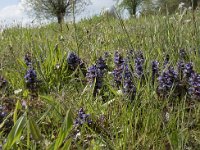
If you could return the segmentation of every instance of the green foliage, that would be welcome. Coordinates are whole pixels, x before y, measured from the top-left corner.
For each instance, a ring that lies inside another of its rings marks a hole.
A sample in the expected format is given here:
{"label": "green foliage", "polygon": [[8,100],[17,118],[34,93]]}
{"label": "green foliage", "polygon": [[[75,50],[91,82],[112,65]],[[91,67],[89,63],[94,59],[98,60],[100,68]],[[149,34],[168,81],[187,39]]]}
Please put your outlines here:
{"label": "green foliage", "polygon": [[66,116],[64,120],[63,124],[60,129],[58,136],[55,142],[54,147],[53,149],[56,150],[56,149],[60,149],[60,148],[63,143],[64,142],[65,142],[64,147],[63,145],[63,149],[69,149],[68,146],[69,148],[71,143],[67,142],[71,140],[72,139],[68,139],[66,140],[68,141],[63,141],[67,139],[64,139],[67,138],[67,134],[68,135],[71,128],[72,128],[73,122],[71,114],[69,109],[66,114]]}
{"label": "green foliage", "polygon": [[[200,67],[199,53],[191,50],[200,46],[199,28],[200,24],[199,11],[194,14],[188,10],[187,14],[180,12],[178,14],[163,16],[159,14],[152,16],[137,18],[132,18],[128,20],[120,20],[112,18],[97,16],[91,19],[85,19],[76,24],[76,31],[72,24],[64,25],[62,33],[55,24],[31,28],[16,27],[5,29],[2,34],[0,40],[0,73],[8,81],[11,91],[8,96],[15,99],[15,107],[7,109],[8,115],[0,125],[0,145],[4,145],[3,149],[117,149],[199,149],[200,129],[200,103],[195,101],[188,104],[186,96],[180,99],[173,98],[160,100],[156,93],[157,81],[154,86],[151,83],[150,63],[154,60],[158,60],[162,66],[165,54],[170,54],[170,64],[175,66],[178,59],[178,52],[180,48],[185,48],[189,54],[188,60],[194,63],[194,69],[199,73]],[[114,67],[113,58],[113,54],[115,50],[119,50],[125,56],[126,50],[133,49],[142,49],[146,59],[144,64],[145,76],[145,80],[142,84],[138,79],[134,81],[137,91],[137,95],[132,103],[124,96],[120,92],[117,88],[113,87],[113,77],[112,72]],[[111,54],[107,59],[108,71],[104,79],[104,88],[99,92],[103,94],[93,97],[91,90],[79,68],[73,72],[69,70],[66,60],[67,54],[72,51],[79,55],[84,61],[87,67],[95,63],[97,58],[107,51]],[[37,97],[30,98],[25,86],[24,76],[28,68],[24,62],[24,55],[29,51],[33,59],[33,65],[40,83]],[[81,126],[77,132],[73,125],[73,121],[77,116],[77,112],[82,106],[93,122],[91,126],[85,125]],[[10,116],[15,124],[10,131],[6,132],[3,126]],[[8,95],[2,95],[0,105],[3,105],[3,100]],[[21,93],[16,94],[12,91],[22,89]]]}
{"label": "green foliage", "polygon": [[16,145],[16,142],[19,142],[22,134],[22,132],[26,124],[26,116],[25,114],[19,118],[13,127],[8,136],[6,144],[4,145],[4,149],[8,149],[8,150],[12,148],[15,143]]}
{"label": "green foliage", "polygon": [[30,132],[32,136],[35,141],[40,141],[42,138],[41,132],[38,126],[35,121],[31,118],[29,118],[29,122],[28,123],[30,128]]}

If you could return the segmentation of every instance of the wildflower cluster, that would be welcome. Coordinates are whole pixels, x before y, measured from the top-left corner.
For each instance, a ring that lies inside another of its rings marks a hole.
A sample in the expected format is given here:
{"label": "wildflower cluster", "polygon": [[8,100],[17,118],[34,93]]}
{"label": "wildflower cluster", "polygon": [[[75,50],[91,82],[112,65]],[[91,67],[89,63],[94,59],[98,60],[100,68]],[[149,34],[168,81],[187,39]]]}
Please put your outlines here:
{"label": "wildflower cluster", "polygon": [[168,69],[163,72],[158,78],[158,83],[157,92],[159,96],[164,97],[169,96],[170,93],[173,87],[174,89],[178,86],[179,82],[178,74],[174,69],[173,67],[169,66]]}
{"label": "wildflower cluster", "polygon": [[92,66],[88,68],[86,75],[87,82],[91,85],[90,86],[94,85],[94,90],[93,95],[96,96],[99,91],[102,87],[103,83],[103,75],[104,77],[105,70],[107,67],[107,66],[104,59],[101,56],[97,61],[95,65],[92,65]]}
{"label": "wildflower cluster", "polygon": [[36,72],[33,68],[29,68],[31,69],[27,70],[26,74],[24,78],[25,78],[26,86],[30,91],[35,91],[37,87],[37,76]]}
{"label": "wildflower cluster", "polygon": [[124,60],[122,56],[120,55],[118,51],[116,53],[115,51],[114,59],[115,69],[114,67],[113,74],[115,83],[118,88],[122,85],[122,79],[124,68]]}
{"label": "wildflower cluster", "polygon": [[136,76],[139,77],[143,77],[144,73],[143,71],[144,57],[142,52],[140,51],[136,54],[135,63],[135,68]]}
{"label": "wildflower cluster", "polygon": [[[175,71],[173,67],[169,66],[168,69],[165,68],[168,63],[169,59],[169,55],[165,58],[164,67],[165,65],[164,69],[165,69],[162,74],[158,77],[158,81],[157,94],[162,97],[166,97],[170,95],[170,92],[175,96],[185,95],[187,93],[189,98],[195,100],[200,100],[200,75],[195,72],[193,66],[193,65],[191,62],[187,63],[184,61],[188,58],[184,49],[181,49],[179,53],[179,60],[177,64],[177,72],[176,69]],[[153,68],[153,63],[152,65],[152,70]]]}
{"label": "wildflower cluster", "polygon": [[[185,60],[187,59],[187,55],[185,50],[184,49],[180,49],[179,54],[179,60],[177,64],[178,71],[180,79],[183,79],[184,71],[186,67],[189,67],[184,65],[186,65]],[[187,76],[186,74],[185,78]],[[190,65],[192,65],[191,63]]]}
{"label": "wildflower cluster", "polygon": [[[167,97],[172,94],[174,96],[178,96],[181,88],[184,88],[184,94],[188,93],[189,97],[193,99],[200,99],[198,94],[200,86],[199,81],[199,75],[194,71],[192,62],[186,63],[187,57],[186,51],[182,48],[179,52],[179,59],[177,65],[177,71],[171,66],[169,64],[169,55],[166,55],[164,61],[163,66],[163,70],[161,74],[159,74],[159,62],[154,60],[151,64],[152,78],[152,84],[154,85],[155,81],[158,81],[157,94],[162,97]],[[132,100],[136,93],[136,88],[133,82],[135,77],[140,78],[144,78],[144,68],[143,68],[145,60],[143,53],[140,51],[135,52],[131,50],[127,52],[127,57],[125,58],[117,51],[115,52],[114,57],[114,64],[115,66],[113,70],[113,74],[115,86],[120,90],[122,90],[123,94],[129,96]],[[85,73],[87,81],[89,85],[94,87],[93,94],[96,97],[100,90],[103,86],[103,79],[107,69],[108,69],[107,65],[105,61],[106,61],[108,57],[107,51],[102,58],[97,59],[96,63],[91,66],[87,69],[87,73]],[[37,89],[37,75],[35,70],[34,70],[30,54],[29,53],[25,55],[24,60],[28,68],[28,69],[24,78],[25,78],[26,85],[29,90],[33,92]],[[67,57],[67,62],[70,69],[74,71],[78,67],[83,68],[86,66],[81,59],[74,53],[70,52]],[[0,88],[8,82],[1,77],[0,77]],[[134,66],[131,65],[134,64]]]}
{"label": "wildflower cluster", "polygon": [[200,75],[198,74],[192,74],[192,75],[189,79],[188,84],[189,82],[188,93],[191,99],[200,101]]}
{"label": "wildflower cluster", "polygon": [[28,70],[27,69],[26,73],[24,77],[27,89],[28,89],[32,92],[35,92],[37,88],[37,76],[36,72],[33,67],[32,59],[30,53],[26,53],[28,54],[25,54],[24,59],[26,66],[27,64]]}
{"label": "wildflower cluster", "polygon": [[74,69],[75,71],[77,67],[80,66],[80,68],[84,68],[85,64],[84,63],[75,53],[71,52],[70,52],[67,57],[67,61],[69,68],[70,69],[74,71]]}
{"label": "wildflower cluster", "polygon": [[90,115],[85,113],[86,112],[82,109],[84,108],[80,108],[80,110],[78,112],[77,117],[74,122],[74,126],[77,127],[79,127],[85,124],[90,125],[92,124],[92,120],[90,119]]}
{"label": "wildflower cluster", "polygon": [[125,78],[124,81],[123,89],[123,93],[129,97],[131,98],[129,99],[134,99],[134,98],[136,94],[136,88],[134,84],[133,83],[132,78]]}
{"label": "wildflower cluster", "polygon": [[107,67],[107,66],[105,62],[105,58],[104,60],[101,56],[96,62],[96,67],[101,70],[103,71],[108,68]]}
{"label": "wildflower cluster", "polygon": [[115,52],[114,60],[115,66],[114,70],[113,71],[114,80],[116,84],[116,85],[119,89],[121,85],[122,87],[123,93],[128,96],[132,99],[133,99],[136,93],[136,89],[133,83],[133,77],[131,72],[127,63],[119,53],[120,52]]}
{"label": "wildflower cluster", "polygon": [[188,63],[184,65],[183,74],[184,77],[187,81],[191,76],[192,78],[193,73],[194,75],[195,73],[193,69],[193,64],[192,63]]}

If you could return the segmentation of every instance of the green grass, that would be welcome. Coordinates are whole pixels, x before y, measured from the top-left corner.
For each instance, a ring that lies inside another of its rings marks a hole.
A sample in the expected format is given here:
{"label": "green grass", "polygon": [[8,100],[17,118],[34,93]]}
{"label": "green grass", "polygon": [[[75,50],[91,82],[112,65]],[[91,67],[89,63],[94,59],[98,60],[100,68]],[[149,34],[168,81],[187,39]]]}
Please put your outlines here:
{"label": "green grass", "polygon": [[[138,19],[121,20],[107,17],[95,17],[91,19],[84,20],[76,24],[76,31],[72,24],[64,25],[62,32],[57,24],[52,24],[40,27],[30,28],[15,27],[4,30],[0,37],[0,75],[4,76],[9,83],[6,92],[1,91],[0,105],[4,104],[9,97],[12,101],[13,106],[9,111],[10,116],[4,119],[5,121],[10,119],[14,121],[14,126],[9,134],[6,134],[5,128],[0,127],[0,145],[4,145],[4,149],[59,149],[105,149],[199,149],[200,145],[200,105],[198,101],[194,102],[194,108],[188,110],[188,105],[185,96],[180,100],[175,98],[160,100],[156,93],[157,82],[154,87],[151,84],[151,76],[147,73],[151,71],[151,60],[158,60],[162,66],[165,54],[170,54],[170,64],[175,66],[178,59],[178,50],[184,47],[189,54],[189,61],[193,61],[196,72],[200,71],[200,63],[199,54],[195,55],[191,49],[195,48],[200,49],[200,12],[196,12],[194,21],[191,12],[185,15],[179,14],[168,16],[144,16]],[[112,86],[113,80],[112,74],[107,74],[104,79],[105,89],[102,90],[103,96],[99,95],[95,99],[92,95],[92,89],[85,83],[85,79],[83,75],[77,76],[79,69],[76,73],[70,72],[67,68],[67,64],[66,59],[68,52],[73,51],[78,54],[84,61],[87,67],[95,63],[96,59],[101,56],[107,51],[111,53],[110,61],[108,61],[109,71],[114,68],[113,55],[116,50],[122,52],[125,57],[126,51],[133,48],[136,50],[142,50],[145,56],[145,69],[146,82],[142,86],[138,80],[134,81],[137,91],[136,97],[132,103],[125,97],[117,93],[117,89]],[[38,97],[32,100],[29,92],[25,86],[24,78],[27,68],[24,62],[24,56],[27,52],[31,52],[38,78],[41,82]],[[72,125],[72,120],[76,118],[77,112],[82,106],[88,115],[89,113],[94,125],[92,126],[82,126],[80,133],[79,140],[74,140]],[[14,90],[22,89],[22,93],[14,94]],[[169,115],[169,120],[165,121],[166,111]],[[60,65],[60,69],[55,69],[56,65]],[[99,118],[104,117],[104,122]],[[26,101],[26,107],[22,106]],[[8,142],[5,144],[5,138]]]}

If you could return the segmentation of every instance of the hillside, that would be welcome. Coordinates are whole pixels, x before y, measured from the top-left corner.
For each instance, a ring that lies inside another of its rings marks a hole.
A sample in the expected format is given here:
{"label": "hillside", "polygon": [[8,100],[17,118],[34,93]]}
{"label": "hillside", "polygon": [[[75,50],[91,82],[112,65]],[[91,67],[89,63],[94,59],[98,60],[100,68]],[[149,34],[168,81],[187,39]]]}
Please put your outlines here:
{"label": "hillside", "polygon": [[6,29],[0,34],[0,131],[0,150],[2,145],[4,149],[112,149],[198,149],[200,145],[200,73],[200,58],[200,12],[189,12],[185,14],[181,12],[171,16],[144,16],[127,20],[116,19],[108,16],[96,16],[87,20],[83,20],[76,24],[71,23],[63,25],[62,30],[59,25],[53,24],[32,28],[15,27]]}

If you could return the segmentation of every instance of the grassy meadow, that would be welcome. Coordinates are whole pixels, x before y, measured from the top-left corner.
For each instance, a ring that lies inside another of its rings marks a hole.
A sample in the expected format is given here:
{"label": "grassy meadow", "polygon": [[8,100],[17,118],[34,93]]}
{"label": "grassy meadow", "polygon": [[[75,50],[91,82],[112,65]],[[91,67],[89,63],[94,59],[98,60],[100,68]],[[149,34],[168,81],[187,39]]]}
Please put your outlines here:
{"label": "grassy meadow", "polygon": [[[192,150],[199,149],[200,145],[200,104],[198,92],[200,87],[200,83],[193,88],[191,84],[187,83],[185,87],[179,87],[178,92],[185,88],[187,90],[178,96],[174,95],[176,87],[174,83],[168,91],[162,97],[158,92],[158,88],[160,83],[157,78],[168,68],[163,66],[167,55],[170,56],[166,66],[173,66],[175,71],[178,71],[177,63],[180,59],[180,50],[184,49],[185,54],[184,63],[192,62],[194,71],[197,75],[200,70],[200,12],[196,11],[195,13],[189,12],[187,14],[180,12],[176,14],[167,16],[153,15],[155,16],[143,16],[139,18],[134,18],[126,20],[117,19],[107,16],[96,16],[90,19],[83,20],[75,24],[71,23],[63,25],[62,29],[56,24],[51,24],[39,27],[31,28],[26,28],[18,26],[4,30],[0,35],[0,149],[64,149],[111,149],[115,150],[128,149],[152,149],[156,150],[163,149],[179,149]],[[125,61],[129,50],[133,50],[133,60],[129,61],[130,71],[133,76],[131,83],[134,84],[136,91],[133,98],[123,92],[123,84],[118,87],[115,84],[113,72],[116,66],[114,62],[115,51],[118,51]],[[100,56],[105,57],[105,52],[109,52],[105,59],[107,66],[101,78],[101,88],[94,94],[98,78],[94,77],[92,81],[87,79],[88,73],[88,68],[95,63]],[[25,75],[30,68],[23,59],[27,55],[31,61],[31,66],[35,71],[37,75],[37,81],[34,82],[34,90],[31,90],[27,83]],[[67,58],[70,52],[74,52],[84,62],[85,70],[77,65],[74,70],[70,68]],[[143,72],[143,77],[135,76],[135,63],[134,59],[138,52],[142,52],[144,61],[142,64]],[[159,62],[159,68],[158,75],[153,84],[152,77],[152,68],[151,63],[155,60]],[[192,90],[196,97],[192,96],[191,92],[188,92],[188,85]],[[182,80],[179,73],[177,79]]]}

